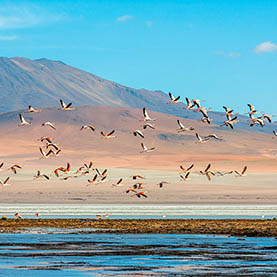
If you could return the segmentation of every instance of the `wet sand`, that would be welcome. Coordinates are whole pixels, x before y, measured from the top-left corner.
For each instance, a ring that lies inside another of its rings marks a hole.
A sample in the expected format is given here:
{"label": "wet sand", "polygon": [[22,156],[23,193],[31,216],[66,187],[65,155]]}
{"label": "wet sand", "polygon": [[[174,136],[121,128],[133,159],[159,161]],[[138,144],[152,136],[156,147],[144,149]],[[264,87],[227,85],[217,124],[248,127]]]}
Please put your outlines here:
{"label": "wet sand", "polygon": [[22,232],[22,233],[35,228],[53,228],[72,229],[81,233],[106,233],[137,234],[141,233],[162,234],[212,234],[238,236],[261,237],[277,237],[277,220],[256,220],[238,219],[234,220],[226,219],[221,220],[199,219],[141,219],[137,220],[131,219],[103,219],[99,220],[95,219],[8,219],[10,218],[0,220],[0,233],[15,233]]}

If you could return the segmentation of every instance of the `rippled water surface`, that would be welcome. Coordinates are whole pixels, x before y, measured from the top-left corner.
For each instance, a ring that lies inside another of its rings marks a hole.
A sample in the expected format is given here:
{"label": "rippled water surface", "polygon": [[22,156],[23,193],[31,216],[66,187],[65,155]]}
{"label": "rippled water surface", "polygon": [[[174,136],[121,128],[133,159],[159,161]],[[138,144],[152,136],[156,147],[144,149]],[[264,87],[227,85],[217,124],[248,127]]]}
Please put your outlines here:
{"label": "rippled water surface", "polygon": [[[249,238],[206,235],[122,234],[87,234],[85,230],[78,230],[47,228],[30,228],[22,233],[10,234],[0,234],[0,276],[93,276],[97,275],[114,276],[214,276],[225,274],[232,276],[277,276],[277,240],[273,238]],[[34,218],[34,214],[38,211],[40,218],[94,218],[98,214],[110,214],[110,218],[160,218],[165,215],[169,218],[268,218],[277,217],[277,205],[119,205],[106,205],[48,204],[5,204],[0,206],[0,215],[12,217],[15,212],[19,212],[23,217]]]}
{"label": "rippled water surface", "polygon": [[53,229],[30,233],[16,234],[0,234],[0,273],[4,276],[85,276],[103,275],[114,276],[118,275],[123,276],[175,276],[202,276],[215,276],[215,274],[227,274],[236,275],[277,276],[277,240],[273,238],[246,238],[203,235],[180,235],[130,234],[117,235],[107,234],[81,234],[74,231]]}

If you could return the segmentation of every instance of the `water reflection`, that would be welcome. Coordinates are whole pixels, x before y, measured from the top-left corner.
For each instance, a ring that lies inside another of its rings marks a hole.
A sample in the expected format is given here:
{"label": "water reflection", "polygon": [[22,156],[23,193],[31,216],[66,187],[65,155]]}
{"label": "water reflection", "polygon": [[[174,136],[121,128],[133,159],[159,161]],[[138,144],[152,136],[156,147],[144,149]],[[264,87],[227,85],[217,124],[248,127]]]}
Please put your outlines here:
{"label": "water reflection", "polygon": [[6,234],[0,234],[0,272],[6,276],[26,275],[37,276],[55,275],[80,276],[95,274],[115,275],[158,276],[175,274],[179,275],[224,274],[277,274],[277,240],[273,238],[256,238],[203,235],[125,234],[116,235],[112,234],[92,234],[64,233],[58,233],[62,230],[44,230],[44,233]]}

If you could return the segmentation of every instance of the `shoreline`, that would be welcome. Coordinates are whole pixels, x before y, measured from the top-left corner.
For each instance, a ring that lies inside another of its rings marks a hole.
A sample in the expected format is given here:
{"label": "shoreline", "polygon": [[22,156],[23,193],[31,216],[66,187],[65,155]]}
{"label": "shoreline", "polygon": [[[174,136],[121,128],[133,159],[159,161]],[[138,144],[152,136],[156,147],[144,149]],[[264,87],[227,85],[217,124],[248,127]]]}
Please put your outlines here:
{"label": "shoreline", "polygon": [[31,229],[38,228],[48,228],[71,229],[84,233],[92,234],[99,233],[124,234],[203,234],[222,235],[237,236],[260,237],[277,237],[277,220],[251,219],[90,219],[86,218],[78,219],[18,219],[2,218],[0,221],[0,233],[23,233]]}

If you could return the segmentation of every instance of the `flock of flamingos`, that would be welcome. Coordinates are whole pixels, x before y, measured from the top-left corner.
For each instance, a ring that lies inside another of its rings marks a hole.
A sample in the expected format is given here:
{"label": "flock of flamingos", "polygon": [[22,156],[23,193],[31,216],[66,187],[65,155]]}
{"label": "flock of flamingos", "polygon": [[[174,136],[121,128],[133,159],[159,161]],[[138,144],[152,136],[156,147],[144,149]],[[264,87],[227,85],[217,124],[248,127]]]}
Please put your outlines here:
{"label": "flock of flamingos", "polygon": [[[93,166],[93,162],[85,163],[73,173],[69,162],[65,167],[59,167],[54,170],[54,175],[62,180],[66,180],[72,178],[76,178],[84,175],[89,176],[93,170],[94,174],[87,181],[87,186],[94,184],[99,184],[107,181],[108,170],[101,171]],[[56,157],[61,154],[61,150],[51,137],[44,136],[39,139],[44,144],[39,150],[41,155],[40,159],[45,159],[51,157]],[[212,120],[209,116],[210,109],[203,107],[198,99],[191,99],[186,98],[186,106],[184,109],[192,110],[201,114],[201,122],[210,124]],[[250,119],[249,124],[251,126],[258,125],[264,127],[265,121],[272,122],[272,116],[262,112],[258,112],[253,105],[248,104],[249,110],[248,114]],[[130,177],[137,182],[132,186],[128,188],[125,192],[130,194],[139,198],[148,198],[147,191],[144,191],[144,186],[142,182],[145,177],[139,174]],[[139,121],[143,122],[142,130],[137,129],[132,132],[132,135],[144,138],[144,129],[156,129],[154,124],[157,119],[150,117],[145,107],[143,108],[143,118]],[[211,170],[211,164],[208,164],[206,168],[198,173],[207,177],[210,182],[212,176],[223,176],[227,174],[233,174],[238,177],[242,177],[246,175],[247,167],[245,165],[241,171],[217,172]],[[224,106],[226,119],[221,126],[226,126],[233,129],[238,121],[237,113],[228,107]],[[206,136],[202,137],[197,133],[195,133],[196,139],[195,143],[206,143],[212,139],[219,141],[223,139],[213,133]],[[194,164],[187,167],[180,165],[180,171],[179,176],[182,181],[188,181]],[[179,120],[177,120],[178,129],[175,130],[179,133],[195,131],[193,127],[187,127]],[[68,111],[76,109],[71,103],[65,104],[63,100],[60,100],[60,106],[59,110]],[[155,151],[155,147],[148,147],[143,143],[141,143],[141,149],[140,153],[147,153]],[[170,101],[166,104],[174,104],[185,101],[180,99],[180,95],[176,98],[169,92]],[[106,139],[110,139],[115,138],[115,129],[108,133],[100,132],[101,136]],[[7,168],[15,174],[22,169],[22,165],[15,164]],[[43,178],[48,181],[50,177],[39,170],[35,174],[34,179]],[[33,124],[27,121],[22,114],[19,114],[20,122],[18,126],[25,126]],[[55,123],[47,121],[41,124],[42,127],[56,129]],[[95,131],[94,125],[83,125],[79,130],[88,130]],[[28,113],[37,113],[43,111],[40,109],[36,109],[29,105]],[[123,178],[120,178],[116,183],[112,184],[113,187],[123,186]],[[0,181],[1,186],[5,186],[9,185],[10,176],[3,181]],[[162,181],[157,184],[161,188],[169,182]],[[274,136],[277,136],[277,132],[273,131]],[[0,166],[1,169],[4,164],[3,162]]]}

